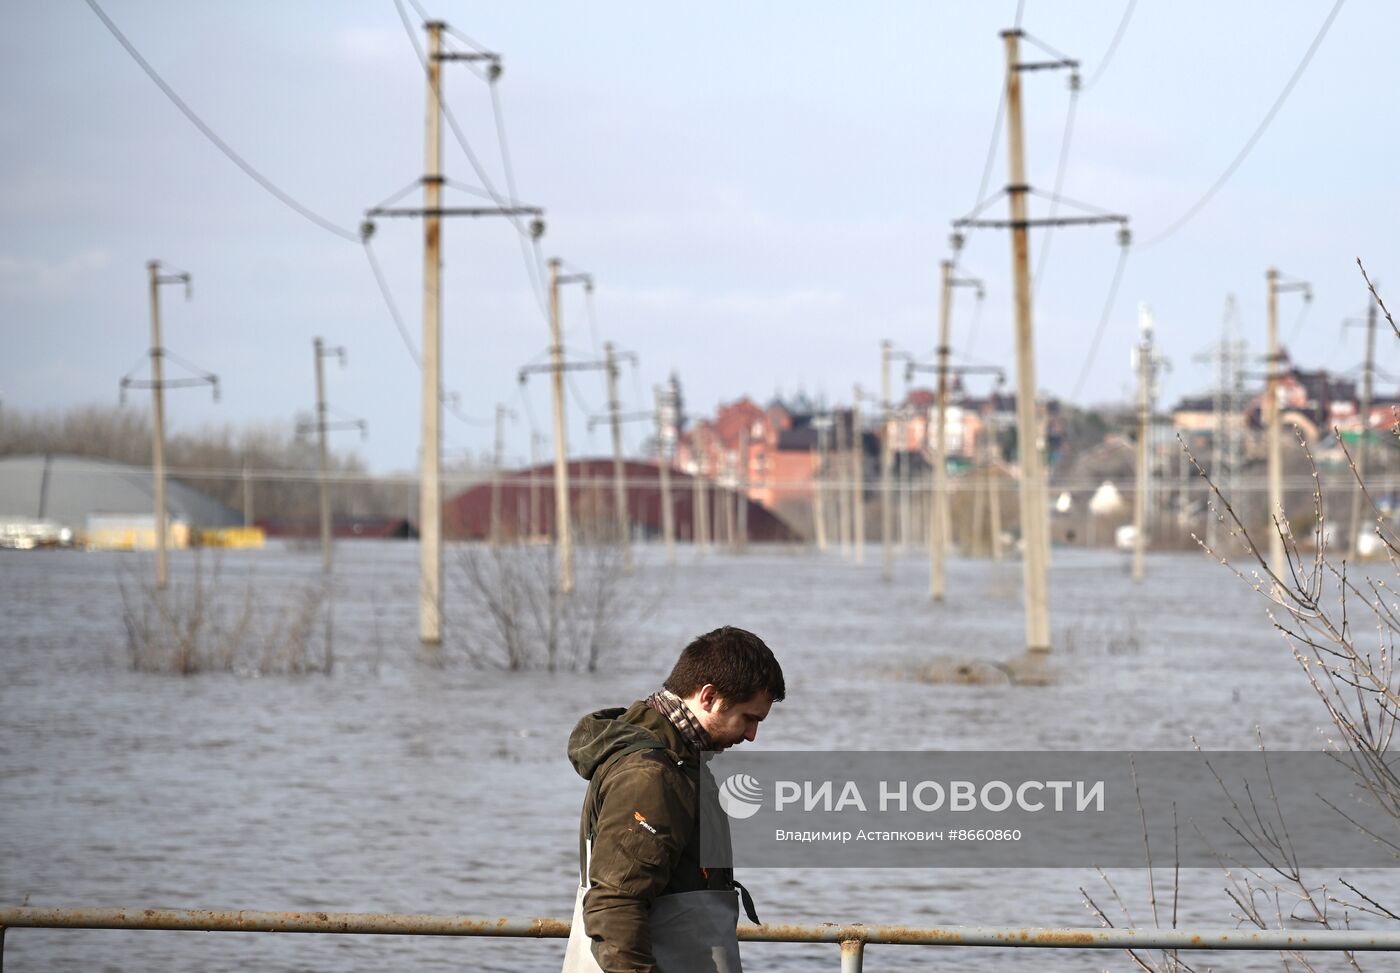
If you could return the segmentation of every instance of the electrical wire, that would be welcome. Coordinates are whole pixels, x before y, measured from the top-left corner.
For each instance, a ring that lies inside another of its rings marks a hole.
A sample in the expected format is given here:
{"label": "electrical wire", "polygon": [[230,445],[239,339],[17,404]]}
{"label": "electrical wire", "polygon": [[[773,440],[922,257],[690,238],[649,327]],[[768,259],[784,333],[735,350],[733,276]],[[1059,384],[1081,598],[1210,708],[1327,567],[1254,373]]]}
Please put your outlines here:
{"label": "electrical wire", "polygon": [[638,359],[635,357],[629,359],[630,368],[634,394],[636,398],[636,411],[646,411],[646,399],[643,394],[640,378],[640,370]]}
{"label": "electrical wire", "polygon": [[[249,163],[203,121],[147,61],[94,0],[84,0],[123,48],[188,120],[230,160],[263,188],[285,205],[314,224],[346,240],[362,244],[378,287],[405,347],[417,367],[422,368],[421,355],[413,344],[372,247],[366,237],[337,225],[314,212],[281,189]],[[482,420],[463,413],[455,402],[455,392],[442,395],[443,406],[454,417],[470,425],[490,425],[491,419]],[[489,183],[445,103],[444,112],[452,124],[459,140],[484,182]],[[214,375],[175,355],[167,349],[162,349],[163,354],[206,379]],[[379,205],[386,207],[406,195],[420,183],[416,180]],[[493,189],[487,193],[500,206],[507,205]],[[521,232],[530,235],[517,218],[511,217]],[[538,293],[537,267],[531,272]],[[426,58],[420,57],[426,69]],[[416,42],[410,30],[410,39]]]}
{"label": "electrical wire", "polygon": [[1262,120],[1224,171],[1203,195],[1188,209],[1162,232],[1144,242],[1141,246],[1153,246],[1170,237],[1199,213],[1234,174],[1263,135],[1304,73],[1346,0],[1336,0],[1299,64]]}
{"label": "electrical wire", "polygon": [[[488,83],[499,148],[508,191],[512,200],[518,197],[511,159],[508,147],[503,112],[496,82],[493,78]],[[537,252],[533,262],[527,240],[534,239],[533,235],[519,235],[522,253],[541,312],[547,317],[548,310],[544,284],[544,273],[542,263]]]}
{"label": "electrical wire", "polygon": [[600,414],[600,410],[593,408],[585,399],[579,390],[576,384],[572,373],[566,371],[565,376],[569,389],[575,400],[577,405],[589,416]]}
{"label": "electrical wire", "polygon": [[1021,39],[1028,42],[1042,51],[1042,52],[1067,66],[1074,65],[1073,59],[1035,37],[1021,30],[1020,35]]}
{"label": "electrical wire", "polygon": [[1066,205],[1092,215],[1104,217],[1110,219],[1121,219],[1121,215],[1065,196],[1053,194],[1027,186],[1027,193],[1052,201],[1053,204]]}
{"label": "electrical wire", "polygon": [[472,416],[463,412],[458,402],[458,395],[454,392],[440,395],[440,402],[444,410],[460,421],[468,425],[476,427],[488,427],[493,425],[494,417],[483,418]]}
{"label": "electrical wire", "polygon": [[599,344],[593,288],[589,287],[585,291],[585,312],[594,354],[596,356],[601,353]]}
{"label": "electrical wire", "polygon": [[421,370],[422,366],[421,355],[413,342],[384,276],[376,255],[367,237],[363,241],[363,248],[386,306],[405,347],[416,366]]}
{"label": "electrical wire", "polygon": [[1284,347],[1292,346],[1297,339],[1305,322],[1313,302],[1309,300],[1301,301],[1298,315],[1290,331]]}
{"label": "electrical wire", "polygon": [[1120,247],[1119,258],[1104,306],[1089,349],[1069,397],[1069,402],[1077,402],[1086,380],[1095,360],[1114,306],[1128,256],[1128,246]]}
{"label": "electrical wire", "polygon": [[[157,73],[121,32],[94,0],[86,0],[89,6],[114,36],[154,82],[194,125],[214,143],[231,161],[283,203],[311,221],[345,239],[362,243],[373,274],[397,331],[415,365],[421,369],[421,356],[412,341],[368,239],[332,224],[292,198],[255,169],[205,124]],[[415,180],[380,205],[387,206],[401,198],[420,183]],[[203,371],[186,364],[193,371]]]}
{"label": "electrical wire", "polygon": [[[495,197],[491,193],[484,189],[444,176],[442,180],[444,184],[465,193],[484,199],[495,200]],[[516,202],[512,201],[512,206]]]}
{"label": "electrical wire", "polygon": [[135,364],[122,376],[121,382],[126,382],[150,360],[150,351],[142,353]]}
{"label": "electrical wire", "polygon": [[984,198],[972,210],[955,222],[962,223],[967,223],[973,220],[979,215],[988,207],[999,199],[1007,194],[1007,189],[1003,188],[998,190],[991,195]]}
{"label": "electrical wire", "polygon": [[231,146],[215,133],[163,79],[113,22],[95,0],[84,0],[113,36],[147,75],[198,130],[249,177],[285,205],[321,228],[351,242],[358,242],[359,236],[354,232],[339,226],[308,208],[277,186],[242,157]]}
{"label": "electrical wire", "polygon": [[[1072,76],[1069,101],[1061,143],[1049,216],[1052,222],[1057,214],[1061,198],[1060,194],[1064,180],[1076,113],[1079,91],[1076,74]],[[1054,228],[1053,222],[1046,227],[1041,244],[1041,249],[1033,279],[1032,296],[1037,295],[1047,262]]]}
{"label": "electrical wire", "polygon": [[422,180],[416,179],[408,183],[405,187],[376,205],[372,209],[381,209],[386,208],[397,202],[422,184]]}
{"label": "electrical wire", "polygon": [[988,205],[1002,194],[1004,190],[998,192],[996,196],[989,199],[986,195],[999,142],[1006,106],[1006,85],[1004,76],[991,137],[978,190],[975,199],[982,201],[976,203],[972,212],[964,219],[972,219]]}
{"label": "electrical wire", "polygon": [[536,435],[537,423],[533,410],[532,404],[525,392],[525,387],[522,383],[517,386],[517,393],[522,403],[522,406],[532,439]]}
{"label": "electrical wire", "polygon": [[1104,55],[1099,61],[1094,73],[1090,79],[1084,86],[1084,90],[1090,89],[1101,77],[1112,60],[1124,35],[1130,19],[1136,5],[1137,0],[1128,0],[1123,14],[1113,37]]}
{"label": "electrical wire", "polygon": [[[439,106],[457,142],[483,186],[497,206],[504,208],[511,206],[512,202],[503,197],[492,181],[466,137],[451,108],[445,99],[439,99]],[[394,0],[394,5],[409,41],[426,76],[430,72],[426,54],[418,42],[402,0]],[[520,234],[529,238],[535,236],[520,217],[506,214],[507,218]],[[538,266],[531,270],[531,264],[527,258],[527,271],[533,280],[538,271]],[[428,20],[416,3],[415,8]]]}
{"label": "electrical wire", "polygon": [[974,340],[978,333],[985,299],[978,299],[975,303],[974,311],[969,323],[963,345],[965,350],[961,352],[962,356],[970,359],[971,351]]}
{"label": "electrical wire", "polygon": [[172,351],[168,348],[162,347],[161,352],[162,357],[166,359],[171,360],[198,376],[203,378],[210,379],[214,378],[215,374],[183,358]]}

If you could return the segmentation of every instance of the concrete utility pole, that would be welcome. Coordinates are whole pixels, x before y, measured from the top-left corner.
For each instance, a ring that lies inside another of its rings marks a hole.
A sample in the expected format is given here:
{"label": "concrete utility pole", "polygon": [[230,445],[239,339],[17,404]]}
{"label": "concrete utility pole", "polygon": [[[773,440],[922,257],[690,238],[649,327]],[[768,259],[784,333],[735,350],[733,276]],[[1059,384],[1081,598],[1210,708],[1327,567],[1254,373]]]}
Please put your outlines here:
{"label": "concrete utility pole", "polygon": [[519,370],[519,381],[524,383],[528,374],[539,371],[549,372],[551,377],[554,441],[555,538],[558,548],[560,591],[567,596],[574,588],[571,521],[564,393],[564,371],[571,370],[607,368],[606,362],[565,363],[562,339],[560,286],[570,283],[582,283],[590,293],[593,286],[593,276],[583,273],[561,274],[562,261],[558,258],[548,260],[549,282],[549,311],[551,335],[550,364],[542,366],[527,366]]}
{"label": "concrete utility pole", "polygon": [[[1212,397],[1213,419],[1213,438],[1209,471],[1211,479],[1222,494],[1228,496],[1232,493],[1234,476],[1239,467],[1237,456],[1238,432],[1241,427],[1236,389],[1241,380],[1242,343],[1235,339],[1234,327],[1237,317],[1235,295],[1229,294],[1226,301],[1219,344],[1213,352],[1195,356],[1195,361],[1215,364],[1216,384]],[[1211,503],[1207,492],[1205,543],[1210,550],[1216,550],[1220,542],[1221,515],[1210,511]]]}
{"label": "concrete utility pole", "polygon": [[[946,587],[945,567],[950,519],[947,471],[947,419],[950,388],[950,357],[951,309],[953,288],[960,286],[976,287],[979,301],[983,294],[982,281],[971,278],[954,277],[955,264],[951,259],[941,261],[941,283],[939,341],[937,348],[937,385],[935,423],[935,439],[930,516],[930,598],[935,601],[943,601]],[[954,250],[959,249],[961,237],[954,235]]]}
{"label": "concrete utility pole", "polygon": [[1285,548],[1282,532],[1286,514],[1283,509],[1281,431],[1281,410],[1279,401],[1281,356],[1278,331],[1277,299],[1279,293],[1287,291],[1302,291],[1305,300],[1311,300],[1310,286],[1300,281],[1281,282],[1279,272],[1271,267],[1266,274],[1268,289],[1268,349],[1265,405],[1269,520],[1269,567],[1280,577],[1286,576]]}
{"label": "concrete utility pole", "polygon": [[164,425],[162,348],[160,327],[159,284],[181,282],[188,286],[190,278],[188,274],[175,274],[163,278],[159,273],[160,262],[153,260],[148,263],[151,322],[151,342],[150,353],[153,399],[153,483],[156,544],[156,582],[158,590],[164,590],[168,585],[168,550],[164,452]]}
{"label": "concrete utility pole", "polygon": [[692,527],[697,556],[703,556],[709,544],[710,536],[709,500],[706,487],[706,468],[708,456],[707,439],[703,429],[696,427],[693,436],[693,445],[696,455],[696,474],[693,483],[693,498]]}
{"label": "concrete utility pole", "polygon": [[1048,653],[1051,645],[1047,580],[1048,526],[1045,474],[1037,444],[1036,381],[1029,260],[1029,241],[1019,61],[1019,31],[1004,32],[1006,66],[1010,217],[1013,225],[1011,233],[1015,290],[1018,454],[1022,474],[1021,501],[1027,649],[1032,653]]}
{"label": "concrete utility pole", "polygon": [[658,470],[661,494],[661,517],[667,564],[672,566],[676,561],[675,518],[670,479],[670,458],[667,454],[667,437],[666,433],[668,416],[674,416],[674,406],[668,403],[661,385],[656,385],[654,389]]}
{"label": "concrete utility pole", "polygon": [[735,530],[736,526],[737,479],[736,463],[732,462],[721,440],[720,444],[723,463],[723,485],[728,488],[728,495],[718,492],[716,494],[722,518],[723,542],[725,549],[732,552],[735,548],[736,540]]}
{"label": "concrete utility pole", "polygon": [[1028,218],[1027,194],[1031,191],[1025,177],[1023,122],[1021,96],[1021,72],[1043,69],[1067,69],[1077,72],[1079,62],[1061,58],[1039,62],[1020,62],[1019,41],[1023,32],[1016,29],[1001,32],[1006,60],[1005,70],[1009,180],[1006,190],[1010,207],[1010,220],[1001,221],[966,218],[954,222],[954,227],[994,227],[1011,229],[1017,353],[1017,430],[1021,477],[1021,511],[1024,552],[1023,565],[1026,611],[1026,641],[1029,655],[1040,656],[1050,652],[1050,635],[1047,570],[1049,558],[1048,509],[1044,468],[1039,447],[1031,288],[1029,269],[1029,230],[1032,226],[1116,223],[1120,225],[1119,242],[1125,247],[1129,241],[1125,216],[1112,214],[1032,220]]}
{"label": "concrete utility pole", "polygon": [[852,441],[851,460],[851,501],[853,524],[855,564],[864,565],[865,530],[863,440],[860,405],[862,392],[858,383],[853,390],[852,421],[851,437]]}
{"label": "concrete utility pole", "polygon": [[609,341],[605,346],[606,369],[608,384],[608,396],[613,456],[614,503],[618,541],[623,550],[624,570],[629,573],[634,569],[633,556],[630,539],[630,522],[622,450],[620,407],[617,390],[618,368],[613,344]]}
{"label": "concrete utility pole", "polygon": [[909,456],[907,444],[908,417],[902,405],[895,422],[895,442],[898,446],[897,454],[897,477],[899,488],[898,550],[901,554],[908,550],[911,525],[911,482]]}
{"label": "concrete utility pole", "polygon": [[1368,306],[1365,324],[1367,330],[1366,349],[1360,405],[1360,435],[1354,460],[1356,483],[1352,490],[1352,500],[1349,524],[1349,558],[1353,561],[1357,560],[1361,518],[1362,485],[1365,472],[1370,432],[1370,417],[1373,392],[1373,383],[1377,313],[1377,305],[1373,296]]}
{"label": "concrete utility pole", "polygon": [[849,443],[850,435],[849,414],[845,423],[838,417],[835,429],[835,451],[837,458],[835,463],[837,499],[837,509],[838,533],[842,558],[849,558],[852,551],[851,495],[849,486],[850,474]]}
{"label": "concrete utility pole", "polygon": [[567,457],[567,435],[565,426],[563,357],[561,315],[559,290],[560,260],[552,257],[548,263],[550,283],[549,294],[551,341],[550,345],[552,402],[554,433],[554,452],[555,536],[557,545],[561,593],[571,594],[574,587],[572,548],[572,534]]}
{"label": "concrete utility pole", "polygon": [[738,480],[736,495],[736,537],[734,547],[737,554],[747,551],[748,537],[748,507],[750,430],[747,424],[741,429],[739,437]]}
{"label": "concrete utility pole", "polygon": [[149,351],[151,379],[147,381],[123,377],[119,385],[123,403],[127,389],[151,389],[153,394],[153,426],[152,463],[156,568],[156,588],[162,592],[168,585],[168,516],[166,505],[164,446],[164,410],[163,393],[165,389],[207,384],[212,387],[215,402],[219,394],[218,377],[211,373],[204,373],[196,377],[168,381],[164,379],[163,361],[167,354],[162,345],[159,288],[162,284],[184,284],[187,301],[190,294],[190,274],[183,272],[162,274],[160,261],[152,260],[147,263],[150,313],[150,346]]}
{"label": "concrete utility pole", "polygon": [[242,471],[243,503],[243,524],[245,528],[253,526],[254,522],[254,505],[252,489],[252,479],[245,461]]}
{"label": "concrete utility pole", "polygon": [[427,84],[425,139],[424,197],[422,208],[376,207],[367,211],[361,234],[366,240],[374,231],[374,217],[418,217],[424,220],[424,259],[420,475],[420,565],[419,624],[420,642],[432,652],[441,642],[442,616],[441,503],[441,219],[446,216],[534,216],[529,230],[536,239],[543,233],[542,210],[536,207],[443,207],[441,64],[445,61],[488,61],[493,81],[500,71],[500,55],[493,53],[444,51],[443,43],[444,22],[431,21],[424,24],[428,39],[426,72]]}
{"label": "concrete utility pole", "polygon": [[530,455],[531,469],[530,476],[529,523],[529,536],[533,538],[541,533],[541,509],[538,470],[540,464],[539,449],[543,442],[543,436],[532,429],[530,437]]}
{"label": "concrete utility pole", "polygon": [[[1229,393],[1228,318],[1222,326],[1222,338],[1216,359],[1217,371],[1217,381],[1213,396],[1213,437],[1211,457],[1211,475],[1222,490],[1228,488],[1227,453],[1226,444],[1229,434],[1228,426],[1232,420],[1232,414],[1226,411],[1226,401]],[[1219,542],[1218,532],[1219,518],[1211,513],[1209,493],[1207,494],[1205,539],[1207,547],[1213,551],[1217,549]]]}
{"label": "concrete utility pole", "polygon": [[327,421],[323,361],[327,354],[335,354],[344,363],[344,348],[326,349],[320,337],[314,337],[313,343],[316,389],[316,424],[318,440],[320,541],[322,554],[323,572],[329,574],[332,568],[331,512],[330,508],[328,474]]}
{"label": "concrete utility pole", "polygon": [[886,340],[881,342],[881,395],[882,423],[880,459],[881,487],[880,511],[881,515],[882,577],[887,583],[893,579],[893,508],[892,504],[893,430],[890,373],[891,343]]}
{"label": "concrete utility pole", "polygon": [[441,482],[441,278],[442,140],[441,65],[443,22],[425,23],[428,35],[423,216],[424,238],[422,357],[421,382],[420,515],[420,562],[419,631],[421,644],[432,648],[441,644],[442,627]]}
{"label": "concrete utility pole", "polygon": [[997,455],[999,451],[996,436],[995,401],[992,412],[988,417],[988,437],[985,445],[986,451],[987,494],[989,517],[988,529],[990,534],[991,554],[994,562],[1001,562],[1004,557],[1002,542],[1001,511],[1001,495],[999,479],[997,472]]}
{"label": "concrete utility pole", "polygon": [[826,482],[828,475],[829,454],[828,441],[832,422],[830,416],[815,416],[812,423],[817,432],[816,460],[814,465],[813,490],[813,518],[815,539],[819,550],[825,552],[828,548],[828,534],[826,498]]}
{"label": "concrete utility pole", "polygon": [[1150,473],[1149,458],[1149,440],[1152,421],[1153,395],[1156,378],[1157,359],[1155,351],[1153,317],[1146,304],[1139,304],[1140,339],[1135,352],[1138,387],[1137,407],[1138,429],[1134,516],[1134,550],[1132,566],[1133,581],[1140,583],[1144,575],[1146,520]]}
{"label": "concrete utility pole", "polygon": [[492,473],[489,539],[492,547],[499,546],[501,538],[501,477],[504,461],[504,419],[509,418],[514,420],[515,414],[513,410],[502,404],[497,404],[495,412],[495,430]]}
{"label": "concrete utility pole", "polygon": [[[670,505],[670,472],[666,456],[666,448],[668,415],[674,416],[674,408],[668,412],[660,385],[654,388],[656,403],[654,411],[621,414],[617,385],[619,359],[626,358],[636,365],[638,356],[630,352],[618,353],[612,343],[607,343],[604,366],[608,372],[608,393],[609,409],[606,416],[591,416],[588,421],[590,431],[597,422],[607,419],[612,429],[614,498],[613,505],[616,518],[616,531],[624,551],[625,568],[629,572],[634,569],[630,540],[631,523],[625,469],[622,456],[621,422],[644,421],[655,422],[659,475],[662,491],[662,518],[663,532],[667,539],[668,563],[674,563],[674,520]],[[577,367],[592,367],[585,364]]]}
{"label": "concrete utility pole", "polygon": [[368,429],[364,420],[355,420],[333,423],[328,420],[323,369],[323,360],[328,357],[336,357],[343,367],[347,361],[344,347],[327,348],[319,336],[313,340],[316,387],[316,408],[314,420],[308,424],[299,424],[297,430],[298,434],[315,431],[318,438],[320,538],[322,554],[323,572],[329,574],[332,569],[332,536],[331,509],[329,495],[329,472],[327,431],[348,428],[358,429],[363,437]]}

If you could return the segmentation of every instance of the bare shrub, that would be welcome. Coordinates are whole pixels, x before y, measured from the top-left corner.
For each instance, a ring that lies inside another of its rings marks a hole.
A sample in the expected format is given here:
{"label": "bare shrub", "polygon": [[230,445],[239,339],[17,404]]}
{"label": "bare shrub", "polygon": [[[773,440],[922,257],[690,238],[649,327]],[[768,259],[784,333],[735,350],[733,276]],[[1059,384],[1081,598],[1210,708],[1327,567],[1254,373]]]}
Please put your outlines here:
{"label": "bare shrub", "polygon": [[[1388,754],[1400,717],[1400,688],[1393,658],[1400,629],[1400,605],[1394,580],[1354,573],[1344,556],[1332,554],[1323,492],[1310,448],[1300,435],[1298,444],[1315,484],[1302,540],[1282,511],[1271,511],[1272,528],[1283,541],[1284,563],[1272,565],[1229,499],[1188,449],[1186,454],[1211,491],[1210,512],[1224,532],[1216,548],[1195,537],[1202,549],[1269,601],[1269,619],[1292,647],[1292,654],[1337,733],[1328,738],[1327,750],[1353,774],[1360,788],[1394,825],[1376,832],[1334,806],[1338,828],[1357,828],[1376,842],[1378,857],[1400,857],[1400,778]],[[1287,824],[1272,795],[1233,795],[1230,783],[1215,776],[1235,811],[1230,826],[1252,846],[1256,860],[1223,862],[1235,920],[1258,929],[1347,929],[1355,922],[1400,921],[1400,903],[1384,904],[1343,878],[1334,887],[1303,870],[1288,838]],[[1392,571],[1400,578],[1400,536],[1371,497],[1345,444],[1341,446]],[[1138,968],[1162,972],[1192,969],[1170,950],[1157,955],[1128,951]],[[1316,971],[1318,959],[1302,952],[1282,952],[1284,968]],[[1367,276],[1366,285],[1399,339],[1400,330]],[[1106,912],[1081,888],[1086,902],[1105,925],[1113,925]],[[1154,922],[1159,923],[1149,850],[1148,863]],[[1357,953],[1341,952],[1347,968],[1360,971]],[[1106,877],[1105,882],[1125,917],[1126,905]],[[1171,925],[1176,918],[1175,883]]]}
{"label": "bare shrub", "polygon": [[641,577],[626,575],[621,547],[615,541],[610,517],[581,519],[575,533],[574,592],[565,596],[559,588],[557,548],[551,544],[514,543],[465,545],[449,567],[453,594],[451,605],[454,639],[475,665],[511,670],[598,671],[603,654],[626,622],[641,615],[654,601]]}
{"label": "bare shrub", "polygon": [[[310,673],[330,674],[334,663],[329,585],[311,584],[283,593],[288,601],[279,605],[257,597],[251,578],[237,594],[222,581],[221,559],[216,557],[212,570],[206,577],[202,555],[196,554],[193,576],[189,581],[174,580],[164,592],[153,583],[125,572],[118,577],[130,662],[136,671],[184,675],[213,671],[300,675]],[[322,622],[319,643],[317,637],[318,622]]]}

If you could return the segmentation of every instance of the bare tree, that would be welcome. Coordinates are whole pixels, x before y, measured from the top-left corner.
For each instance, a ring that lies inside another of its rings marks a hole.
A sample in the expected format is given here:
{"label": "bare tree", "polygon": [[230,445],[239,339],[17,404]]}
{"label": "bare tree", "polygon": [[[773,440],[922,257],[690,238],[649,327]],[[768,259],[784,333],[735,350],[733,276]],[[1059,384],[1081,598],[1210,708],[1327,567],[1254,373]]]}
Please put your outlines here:
{"label": "bare tree", "polygon": [[[1395,582],[1360,571],[1330,549],[1324,493],[1311,450],[1300,434],[1298,446],[1314,481],[1308,536],[1301,542],[1283,511],[1270,511],[1271,525],[1284,542],[1285,563],[1271,564],[1243,518],[1194,455],[1186,454],[1211,491],[1210,511],[1225,532],[1216,548],[1195,537],[1202,549],[1268,601],[1270,621],[1292,646],[1293,656],[1337,732],[1329,741],[1329,752],[1351,772],[1360,787],[1394,827],[1366,826],[1333,804],[1339,827],[1357,828],[1376,842],[1378,853],[1400,857],[1400,780],[1387,756],[1400,718],[1400,686],[1396,679],[1394,650],[1400,630],[1400,607]],[[1236,920],[1258,928],[1349,928],[1355,920],[1400,922],[1400,904],[1382,902],[1343,878],[1335,888],[1310,876],[1299,863],[1270,776],[1268,794],[1236,793],[1237,788],[1216,773],[1216,780],[1234,810],[1229,825],[1253,852],[1252,860],[1222,860]],[[1343,443],[1355,490],[1361,490],[1372,528],[1384,549],[1388,570],[1400,578],[1400,535],[1373,499]],[[1128,953],[1140,969],[1165,972],[1189,969],[1173,952],[1151,955],[1138,951]],[[1317,960],[1304,952],[1281,953],[1285,968],[1315,971]],[[1400,330],[1362,266],[1363,279],[1399,340]],[[1104,924],[1113,924],[1104,910],[1082,889],[1086,902]],[[1355,953],[1341,953],[1349,969],[1362,970]],[[1125,903],[1105,876],[1105,882],[1125,916]]]}
{"label": "bare tree", "polygon": [[497,546],[473,543],[463,546],[449,570],[456,597],[449,602],[455,638],[473,664],[510,670],[598,671],[606,650],[626,622],[641,615],[661,595],[644,574],[627,575],[611,516],[603,514],[581,517],[576,526],[575,590],[569,596],[560,592],[556,570],[557,552],[553,545],[528,543],[513,537]]}
{"label": "bare tree", "polygon": [[164,592],[149,581],[149,572],[121,572],[118,578],[131,667],[144,672],[189,675],[212,671],[299,675],[311,673],[330,674],[334,663],[330,591],[323,581],[259,597],[250,578],[240,593],[222,580],[221,560],[216,557],[212,571],[205,573],[202,553],[196,552],[192,579],[178,579]]}

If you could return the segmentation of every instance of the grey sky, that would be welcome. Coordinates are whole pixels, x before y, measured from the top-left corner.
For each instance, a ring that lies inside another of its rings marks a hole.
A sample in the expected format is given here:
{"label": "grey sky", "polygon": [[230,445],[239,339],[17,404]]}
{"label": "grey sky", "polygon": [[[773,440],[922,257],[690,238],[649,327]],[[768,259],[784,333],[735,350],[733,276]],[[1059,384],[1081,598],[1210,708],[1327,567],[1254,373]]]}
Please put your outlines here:
{"label": "grey sky", "polygon": [[[1011,25],[1015,3],[474,4],[426,0],[426,9],[505,56],[501,93],[521,198],[549,210],[544,249],[596,274],[597,336],[641,355],[639,375],[623,374],[625,409],[650,408],[650,386],[677,369],[692,413],[721,401],[799,389],[848,402],[854,381],[876,390],[881,338],[922,354],[936,344],[936,282],[951,219],[971,209],[986,155],[1002,74],[1000,29]],[[342,412],[370,420],[370,439],[358,447],[377,471],[411,467],[417,454],[418,374],[387,315],[362,251],[290,212],[235,168],[179,114],[79,0],[12,0],[0,6],[0,394],[7,409],[117,402],[117,383],[148,343],[144,261],[157,256],[194,273],[194,301],[166,291],[166,345],[223,378],[222,403],[197,390],[171,393],[174,429],[214,422],[286,423],[312,403],[311,337],[349,347],[349,368],[328,372],[329,397]],[[1384,0],[1349,0],[1294,94],[1236,177],[1194,221],[1161,245],[1134,249],[1085,400],[1124,399],[1138,299],[1150,302],[1173,370],[1163,385],[1168,398],[1210,385],[1210,369],[1191,360],[1217,338],[1226,294],[1235,292],[1252,351],[1262,349],[1266,266],[1312,280],[1318,295],[1291,349],[1303,363],[1346,369],[1361,359],[1361,334],[1338,326],[1366,305],[1354,258],[1361,255],[1380,282],[1400,279],[1393,163],[1397,76]],[[392,2],[191,4],[105,0],[103,7],[171,86],[237,151],[298,200],[342,226],[422,173],[424,81]],[[1079,104],[1063,195],[1131,215],[1137,240],[1154,237],[1211,185],[1268,109],[1330,9],[1331,2],[1182,3],[1140,0],[1117,55]],[[548,334],[513,231],[504,222],[454,220],[446,227],[445,374],[467,414],[486,419],[499,401],[523,413],[508,435],[508,453],[523,458],[529,443],[515,369],[545,352]],[[1111,227],[1056,230],[1036,307],[1041,387],[1065,396],[1078,375],[1118,257]],[[954,350],[1010,366],[1009,241],[1001,230],[972,237],[962,264],[989,284],[977,334],[969,339],[972,300],[962,293],[955,311]],[[1023,28],[1096,70],[1123,12],[1123,2],[1026,2]],[[1029,181],[1051,190],[1068,99],[1063,72],[1027,76]],[[416,343],[420,329],[421,231],[415,223],[384,221],[374,242]],[[486,86],[460,66],[448,66],[448,100],[497,183],[501,169]],[[566,345],[580,356],[594,353],[579,291],[566,301]],[[491,429],[446,419],[448,448],[488,449]],[[606,451],[605,429],[588,434],[576,401],[569,420],[573,453]],[[592,408],[604,405],[602,375],[578,374],[573,383]],[[550,418],[544,382],[533,379],[527,394],[541,432]],[[478,182],[449,137],[446,171],[461,182]],[[991,186],[1005,183],[1005,143],[997,151]],[[1393,339],[1381,338],[1381,363],[1400,366]],[[1282,311],[1285,339],[1298,321],[1296,297]]]}

